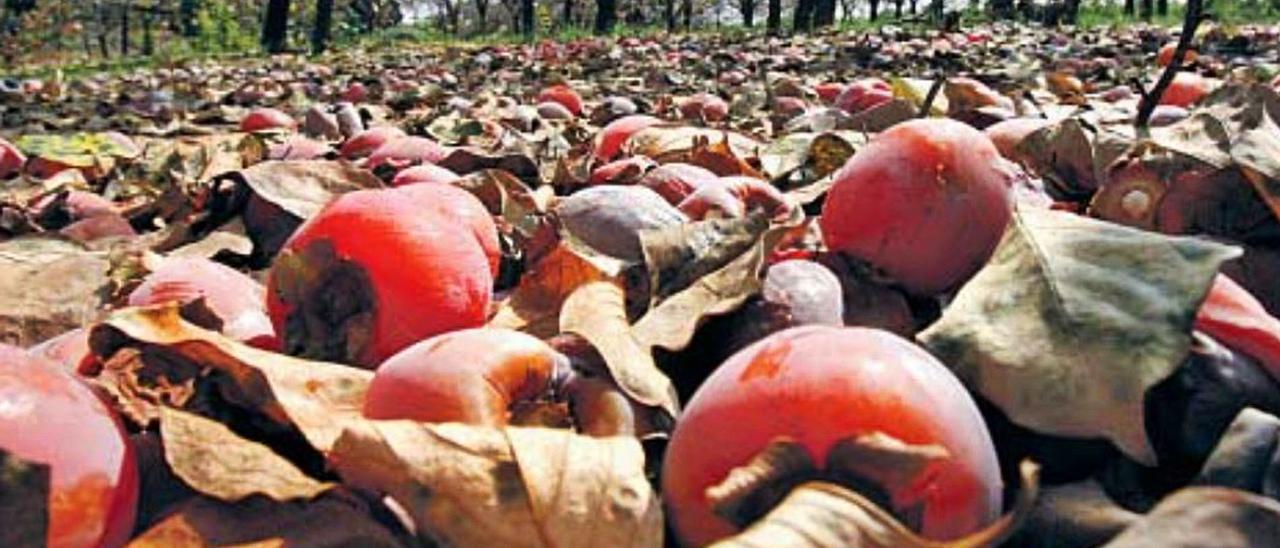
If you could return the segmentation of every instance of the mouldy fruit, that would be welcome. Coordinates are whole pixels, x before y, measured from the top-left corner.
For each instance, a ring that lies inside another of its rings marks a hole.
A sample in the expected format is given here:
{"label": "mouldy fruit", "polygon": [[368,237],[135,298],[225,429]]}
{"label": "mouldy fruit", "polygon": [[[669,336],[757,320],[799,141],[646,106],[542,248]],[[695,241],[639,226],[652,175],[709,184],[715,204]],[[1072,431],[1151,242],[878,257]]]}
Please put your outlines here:
{"label": "mouldy fruit", "polygon": [[132,447],[115,415],[89,388],[57,366],[12,347],[0,345],[0,421],[0,449],[20,459],[49,466],[51,478],[49,498],[47,542],[49,546],[72,547],[123,546],[134,526],[138,496],[138,476]]}
{"label": "mouldy fruit", "polygon": [[27,160],[26,158],[18,148],[7,140],[0,138],[0,179],[4,179],[21,172]]}
{"label": "mouldy fruit", "polygon": [[687,217],[652,191],[644,187],[604,185],[585,189],[562,199],[555,207],[555,211],[564,228],[589,246],[609,256],[638,263],[644,259],[639,238],[639,231],[674,226],[688,221]]}
{"label": "mouldy fruit", "polygon": [[391,184],[398,187],[411,184],[426,183],[449,184],[458,180],[461,177],[449,169],[432,164],[423,164],[402,170],[393,178]]}
{"label": "mouldy fruit", "polygon": [[1159,104],[1188,108],[1207,96],[1210,91],[1210,82],[1198,74],[1189,72],[1178,72],[1160,98]]}
{"label": "mouldy fruit", "polygon": [[[663,462],[662,493],[678,539],[685,545],[703,545],[735,533],[736,527],[712,511],[708,489],[723,482],[731,470],[746,465],[773,442],[785,439],[800,447],[817,466],[759,487],[783,493],[803,480],[820,478],[844,484],[877,502],[928,539],[954,539],[973,532],[992,521],[1000,511],[1002,482],[996,454],[985,424],[973,400],[952,373],[921,348],[888,332],[862,328],[803,326],[776,333],[744,349],[722,364],[692,397],[674,431]],[[829,461],[832,452],[851,442],[887,439],[898,440],[881,447],[912,446],[933,456],[913,474],[901,455],[886,455],[874,462],[854,459]]]}
{"label": "mouldy fruit", "polygon": [[986,262],[1002,235],[1011,215],[1012,187],[1016,174],[984,133],[964,124],[946,119],[921,119],[904,122],[882,133],[852,156],[838,174],[825,202],[819,224],[829,249],[863,260],[887,274],[909,292],[918,295],[929,295],[952,289],[965,281]]}
{"label": "mouldy fruit", "polygon": [[680,163],[672,163],[662,165],[647,172],[638,184],[657,193],[672,205],[677,205],[703,185],[715,183],[719,178],[714,173],[702,167],[690,164]]}
{"label": "mouldy fruit", "polygon": [[744,216],[747,212],[758,209],[764,211],[773,218],[785,218],[793,209],[785,195],[767,182],[762,180],[744,176],[730,176],[702,185],[678,205],[678,209],[695,221],[715,216],[735,218]]}
{"label": "mouldy fruit", "polygon": [[581,116],[584,108],[581,96],[574,90],[567,85],[559,84],[544,89],[537,97],[537,103],[550,102],[554,102],[560,104],[565,108],[574,116]]}
{"label": "mouldy fruit", "polygon": [[[428,202],[440,196],[422,189],[452,189],[442,185],[410,185],[402,188],[350,192],[337,198],[301,226],[286,243],[272,267],[268,281],[268,311],[285,352],[295,355],[372,367],[411,344],[437,334],[483,324],[487,314],[493,281],[491,261],[478,237],[458,237],[470,223],[457,215],[442,213],[456,203]],[[471,201],[476,198],[454,188]]]}
{"label": "mouldy fruit", "polygon": [[177,257],[164,259],[156,269],[144,278],[141,284],[129,294],[128,306],[147,306],[170,302],[189,305],[201,298],[208,312],[212,312],[221,325],[216,327],[230,338],[264,349],[277,349],[275,333],[265,308],[265,291],[260,284],[238,271],[204,258],[186,258]]}
{"label": "mouldy fruit", "polygon": [[771,334],[788,328],[805,325],[819,325],[842,326],[844,312],[842,287],[840,281],[833,272],[816,262],[805,260],[784,260],[771,266],[766,273],[760,298],[750,302],[733,314],[728,352],[736,351]]}
{"label": "mouldy fruit", "polygon": [[594,156],[601,161],[609,161],[619,155],[623,146],[632,135],[646,128],[662,123],[660,119],[646,115],[632,115],[617,119],[605,126],[596,136],[595,143]]}
{"label": "mouldy fruit", "polygon": [[406,136],[403,130],[393,126],[379,126],[359,132],[343,143],[339,152],[346,159],[356,159],[367,156],[390,141]]}
{"label": "mouldy fruit", "polygon": [[275,130],[292,130],[297,128],[297,121],[287,114],[275,108],[262,107],[254,109],[247,114],[240,122],[240,131],[248,133]]}

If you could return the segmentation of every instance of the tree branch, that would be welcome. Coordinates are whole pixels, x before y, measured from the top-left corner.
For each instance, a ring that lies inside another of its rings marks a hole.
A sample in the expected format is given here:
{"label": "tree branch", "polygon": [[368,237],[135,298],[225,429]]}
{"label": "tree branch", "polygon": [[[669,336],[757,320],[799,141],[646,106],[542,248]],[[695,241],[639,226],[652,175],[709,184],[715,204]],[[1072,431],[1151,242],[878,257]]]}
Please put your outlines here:
{"label": "tree branch", "polygon": [[1161,75],[1154,87],[1142,96],[1134,126],[1140,129],[1147,127],[1154,110],[1163,94],[1172,82],[1181,66],[1199,25],[1205,17],[1203,13],[1202,0],[1187,0],[1183,26],[1172,60]]}

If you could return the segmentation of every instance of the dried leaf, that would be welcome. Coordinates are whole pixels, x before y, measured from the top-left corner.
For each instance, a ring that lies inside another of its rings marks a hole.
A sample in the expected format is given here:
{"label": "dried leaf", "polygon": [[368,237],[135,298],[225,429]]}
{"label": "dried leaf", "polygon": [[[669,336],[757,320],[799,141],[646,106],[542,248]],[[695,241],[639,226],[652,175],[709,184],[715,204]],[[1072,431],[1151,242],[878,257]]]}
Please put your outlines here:
{"label": "dried leaf", "polygon": [[1105,546],[1109,548],[1165,548],[1213,546],[1217,548],[1241,548],[1272,545],[1280,535],[1280,502],[1267,498],[1232,489],[1208,487],[1182,489],[1167,497],[1149,513],[1119,536]]}
{"label": "dried leaf", "polygon": [[1190,352],[1192,321],[1221,263],[1239,254],[1238,249],[1197,239],[1164,236],[1059,212],[1030,209],[1017,211],[991,261],[963,287],[938,322],[920,334],[919,339],[967,384],[1002,409],[1013,422],[1043,433],[1073,437],[1105,437],[1138,462],[1155,463],[1143,421],[1143,402],[1147,389],[1169,376]]}
{"label": "dried leaf", "polygon": [[399,547],[407,544],[372,518],[356,501],[336,496],[326,496],[309,502],[278,502],[262,497],[255,497],[233,504],[207,498],[192,499],[178,507],[172,514],[130,542],[130,548],[164,548],[178,546],[336,546]]}
{"label": "dried leaf", "polygon": [[501,327],[523,331],[542,338],[547,338],[560,332],[559,320],[563,303],[572,292],[586,283],[605,280],[607,276],[591,261],[583,257],[562,243],[556,247],[521,277],[519,284],[506,299],[499,304],[497,311],[487,324],[492,327]]}
{"label": "dried leaf", "polygon": [[106,253],[88,251],[79,244],[65,240],[32,236],[0,242],[0,341],[24,347],[32,345],[93,321],[112,294],[111,282],[108,276],[110,264]]}
{"label": "dried leaf", "polygon": [[754,212],[746,217],[700,221],[640,232],[640,240],[646,265],[650,278],[650,290],[656,302],[688,287],[697,280],[722,267],[752,247],[769,226],[768,217],[762,212]]}
{"label": "dried leaf", "polygon": [[332,459],[339,474],[350,484],[386,493],[407,508],[422,538],[452,546],[661,546],[663,531],[660,503],[644,476],[644,455],[637,440],[627,437],[595,438],[576,435],[567,430],[516,427],[500,430],[455,424],[423,424],[404,421],[370,421],[352,424],[335,445]]}
{"label": "dried leaf", "polygon": [[1195,480],[1195,484],[1234,488],[1274,498],[1280,496],[1280,418],[1250,407],[1242,410],[1221,437]]}
{"label": "dried leaf", "polygon": [[332,484],[321,482],[307,476],[288,461],[265,446],[238,436],[223,424],[197,415],[167,407],[160,410],[160,425],[166,462],[177,476],[195,490],[224,502],[237,502],[256,495],[262,495],[279,502],[301,499],[312,499],[331,488]]}
{"label": "dried leaf", "polygon": [[248,186],[255,194],[301,220],[310,218],[335,197],[346,192],[365,189],[382,188],[382,184],[371,172],[340,161],[266,161],[239,171],[228,173],[222,176],[232,178]]}

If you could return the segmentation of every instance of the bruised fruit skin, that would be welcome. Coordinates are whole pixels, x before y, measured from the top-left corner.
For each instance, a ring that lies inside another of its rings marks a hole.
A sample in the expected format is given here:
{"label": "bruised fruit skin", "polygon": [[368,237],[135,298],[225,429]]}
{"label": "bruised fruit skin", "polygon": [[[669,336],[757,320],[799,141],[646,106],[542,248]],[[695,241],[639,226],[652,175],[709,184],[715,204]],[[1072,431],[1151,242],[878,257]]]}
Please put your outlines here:
{"label": "bruised fruit skin", "polygon": [[716,174],[700,166],[682,163],[671,163],[661,165],[645,174],[643,178],[639,181],[639,185],[654,191],[673,205],[677,205],[696,191],[700,187],[717,182],[719,178]]}
{"label": "bruised fruit skin", "polygon": [[662,123],[660,119],[646,115],[630,115],[612,121],[601,130],[596,138],[594,154],[597,159],[604,161],[611,160],[620,154],[623,146],[632,135],[646,128]]}
{"label": "bruised fruit skin", "polygon": [[1210,82],[1203,77],[1195,73],[1187,72],[1178,72],[1168,87],[1161,96],[1159,104],[1188,108],[1207,96],[1210,91]]}
{"label": "bruised fruit skin", "polygon": [[803,326],[779,332],[740,351],[720,366],[693,396],[674,431],[663,462],[662,495],[681,544],[698,547],[735,533],[733,525],[712,513],[706,490],[722,482],[731,469],[745,465],[771,442],[782,437],[797,441],[817,463],[823,463],[837,441],[879,432],[912,445],[939,445],[949,454],[935,468],[902,484],[881,485],[894,512],[920,505],[920,533],[930,539],[953,539],[971,533],[993,520],[1000,510],[1001,478],[994,447],[978,408],[958,380],[941,364],[919,347],[890,333],[874,329],[821,326]]}
{"label": "bruised fruit skin", "polygon": [[297,121],[287,114],[277,109],[266,107],[251,110],[240,122],[240,131],[247,133],[274,130],[295,130],[298,125]]}
{"label": "bruised fruit skin", "polygon": [[892,89],[888,83],[878,78],[869,78],[856,81],[847,86],[838,96],[833,105],[851,114],[855,114],[889,102],[893,99]]}
{"label": "bruised fruit skin", "polygon": [[400,186],[423,183],[449,184],[459,180],[460,176],[449,169],[432,164],[423,164],[404,169],[395,175],[391,182],[392,186]]}
{"label": "bruised fruit skin", "polygon": [[999,241],[1011,216],[1012,187],[1016,174],[987,137],[972,127],[947,119],[919,119],[899,124],[882,133],[848,160],[836,176],[819,220],[825,243],[833,250],[865,261],[884,272],[909,292],[918,295],[936,294],[962,284],[985,263]]}
{"label": "bruised fruit skin", "polygon": [[0,137],[0,179],[4,179],[21,172],[27,160],[25,156],[15,145]]}
{"label": "bruised fruit skin", "polygon": [[552,102],[557,103],[563,106],[574,116],[581,116],[584,109],[583,100],[579,94],[567,85],[560,84],[545,88],[537,97],[537,103]]}
{"label": "bruised fruit skin", "polygon": [[343,143],[339,151],[342,156],[348,159],[356,159],[367,156],[390,141],[406,136],[403,130],[393,126],[379,126],[359,132]]}
{"label": "bruised fruit skin", "polygon": [[371,169],[384,165],[397,169],[401,169],[411,166],[426,163],[438,163],[445,159],[449,150],[431,139],[418,136],[406,136],[392,139],[376,149],[370,154],[367,160],[367,167]]}
{"label": "bruised fruit skin", "polygon": [[373,367],[413,343],[440,333],[483,325],[490,301],[493,278],[489,257],[476,238],[459,238],[461,220],[425,206],[413,198],[417,189],[449,188],[435,185],[412,185],[396,189],[357,191],[340,196],[302,225],[284,246],[269,275],[267,300],[269,316],[287,354]]}
{"label": "bruised fruit skin", "polygon": [[175,258],[165,259],[128,297],[128,306],[147,306],[170,302],[186,305],[198,299],[204,299],[204,304],[222,322],[221,331],[231,338],[260,348],[271,349],[276,347],[276,335],[265,309],[265,290],[259,283],[238,271],[205,258]]}
{"label": "bruised fruit skin", "polygon": [[16,348],[0,345],[0,429],[0,448],[21,459],[49,465],[51,476],[47,545],[55,547],[122,546],[128,538],[134,525],[138,495],[138,479],[133,450],[118,420],[111,411],[89,388],[54,364],[31,356]]}
{"label": "bruised fruit skin", "polygon": [[529,401],[549,393],[557,364],[565,359],[542,340],[513,330],[490,328],[477,328],[445,333],[414,344],[391,357],[378,367],[367,393],[363,413],[366,418],[377,420],[407,419],[422,422],[458,422],[466,424],[500,427],[508,424],[511,406],[515,403]]}

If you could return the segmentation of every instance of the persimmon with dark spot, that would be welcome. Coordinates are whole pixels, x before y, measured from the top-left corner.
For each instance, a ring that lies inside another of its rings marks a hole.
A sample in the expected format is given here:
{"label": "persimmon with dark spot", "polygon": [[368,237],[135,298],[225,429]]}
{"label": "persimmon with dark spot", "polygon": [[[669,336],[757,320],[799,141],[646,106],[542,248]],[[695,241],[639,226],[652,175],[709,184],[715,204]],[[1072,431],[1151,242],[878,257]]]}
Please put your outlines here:
{"label": "persimmon with dark spot", "polygon": [[118,418],[90,388],[55,364],[12,347],[0,344],[0,449],[25,461],[47,465],[51,475],[48,510],[47,546],[76,547],[121,546],[128,540],[135,522],[139,480],[133,450]]}
{"label": "persimmon with dark spot", "polygon": [[[707,489],[722,483],[731,470],[745,465],[777,439],[793,440],[820,464],[841,441],[871,434],[884,434],[907,444],[940,448],[947,455],[918,474],[886,484],[874,481],[885,475],[874,469],[860,469],[858,476],[872,482],[892,514],[916,516],[920,535],[937,540],[955,539],[973,532],[994,520],[1000,512],[1002,481],[993,442],[976,405],[963,386],[947,368],[917,345],[883,330],[810,325],[778,332],[740,351],[721,365],[691,398],[673,434],[663,461],[662,492],[676,535],[683,545],[700,546],[736,533],[736,527],[713,512]],[[849,487],[871,497],[864,482],[850,482]],[[787,485],[764,486],[786,490]]]}
{"label": "persimmon with dark spot", "polygon": [[918,119],[899,124],[875,137],[869,144],[855,153],[837,174],[822,211],[820,226],[828,248],[869,263],[913,294],[930,295],[952,289],[963,283],[985,263],[998,243],[1011,217],[1015,171],[985,134],[963,123],[945,119]]}

